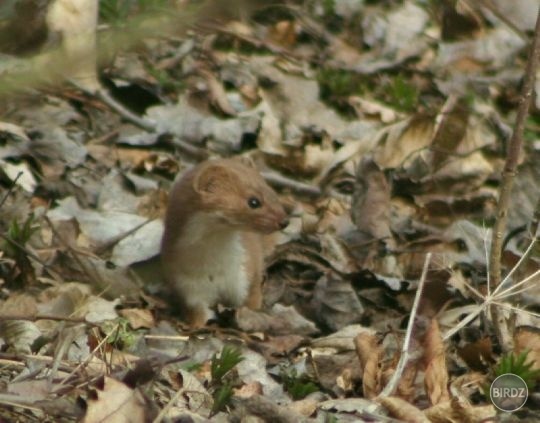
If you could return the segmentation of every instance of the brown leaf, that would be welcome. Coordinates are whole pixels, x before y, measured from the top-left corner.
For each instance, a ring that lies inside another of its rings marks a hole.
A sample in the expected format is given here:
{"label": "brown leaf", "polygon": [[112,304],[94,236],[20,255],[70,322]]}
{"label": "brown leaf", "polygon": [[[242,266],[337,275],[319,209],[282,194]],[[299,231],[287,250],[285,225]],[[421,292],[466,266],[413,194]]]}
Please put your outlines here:
{"label": "brown leaf", "polygon": [[276,43],[285,47],[289,47],[293,46],[296,42],[297,24],[293,21],[284,20],[277,23],[269,29],[269,36],[270,40]]}
{"label": "brown leaf", "polygon": [[379,393],[381,389],[381,368],[380,370],[379,365],[381,354],[381,349],[378,343],[376,336],[366,333],[361,333],[355,337],[355,344],[356,350],[361,366],[363,369],[363,376],[362,380],[364,397],[370,399],[376,397]]}
{"label": "brown leaf", "polygon": [[247,398],[251,397],[255,395],[263,395],[263,388],[260,382],[254,382],[246,383],[239,388],[234,390],[234,394],[236,397]]}
{"label": "brown leaf", "polygon": [[306,398],[302,400],[296,401],[288,405],[287,407],[297,413],[307,417],[311,416],[315,413],[319,406],[320,402],[312,398]]}
{"label": "brown leaf", "polygon": [[376,239],[390,238],[391,234],[389,224],[390,201],[391,189],[384,173],[378,165],[372,159],[364,159],[357,170],[357,180],[355,186],[352,215],[354,222],[360,231],[367,233]]}
{"label": "brown leaf", "polygon": [[432,168],[437,169],[455,153],[456,148],[463,139],[467,129],[469,112],[465,100],[454,96],[450,96],[437,118],[431,147],[432,149]]}
{"label": "brown leaf", "polygon": [[206,81],[208,87],[210,98],[211,103],[216,107],[223,113],[230,116],[235,116],[236,112],[228,100],[226,92],[221,82],[216,78],[214,74],[206,70],[200,69],[199,71]]}
{"label": "brown leaf", "polygon": [[528,327],[519,327],[514,339],[514,352],[518,354],[524,351],[528,350],[527,358],[528,358],[527,362],[533,362],[534,364],[533,369],[540,370],[540,332],[538,328]]}
{"label": "brown leaf", "polygon": [[425,352],[424,361],[426,369],[425,372],[425,384],[426,392],[430,400],[431,404],[437,404],[442,401],[448,400],[449,396],[447,387],[448,381],[448,374],[446,366],[444,346],[437,321],[433,319],[431,325],[426,334],[425,341]]}
{"label": "brown leaf", "polygon": [[126,318],[133,329],[146,328],[151,328],[155,327],[155,322],[154,317],[150,310],[146,309],[139,309],[134,308],[130,309],[124,309],[120,311],[121,315]]}
{"label": "brown leaf", "polygon": [[474,370],[483,371],[487,369],[487,367],[495,362],[493,354],[491,341],[489,337],[479,339],[475,342],[466,344],[462,347],[457,348],[458,355],[466,362],[470,369]]}
{"label": "brown leaf", "polygon": [[424,410],[426,417],[433,423],[474,423],[484,421],[495,416],[496,412],[493,405],[477,406],[473,406],[463,397],[454,397],[450,400],[446,400],[434,406]]}
{"label": "brown leaf", "polygon": [[417,375],[418,367],[415,362],[410,362],[406,367],[401,377],[398,385],[396,391],[396,395],[406,400],[411,401],[415,397],[416,393],[415,387],[414,383]]}
{"label": "brown leaf", "polygon": [[143,395],[136,389],[132,389],[128,387],[123,383],[106,376],[102,390],[96,390],[97,398],[88,401],[88,408],[82,423],[135,423],[147,421],[146,416],[146,411],[147,407]]}
{"label": "brown leaf", "polygon": [[391,416],[399,419],[406,422],[417,423],[429,423],[430,421],[424,414],[421,410],[416,407],[408,402],[400,398],[394,397],[383,397],[378,400],[383,406],[387,408]]}

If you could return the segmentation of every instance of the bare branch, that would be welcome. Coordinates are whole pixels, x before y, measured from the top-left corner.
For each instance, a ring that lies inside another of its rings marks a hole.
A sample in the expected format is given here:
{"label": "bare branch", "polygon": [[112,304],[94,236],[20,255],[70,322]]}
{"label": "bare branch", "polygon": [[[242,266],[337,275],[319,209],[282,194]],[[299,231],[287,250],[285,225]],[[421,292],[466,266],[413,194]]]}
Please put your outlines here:
{"label": "bare branch", "polygon": [[[521,96],[514,129],[508,148],[506,160],[499,192],[499,198],[495,223],[492,233],[489,267],[491,276],[491,286],[496,289],[501,282],[501,267],[502,245],[507,222],[508,210],[510,202],[510,197],[523,142],[523,134],[534,85],[537,66],[540,54],[540,10],[539,10],[530,54],[525,73]],[[494,326],[501,348],[506,351],[512,350],[512,339],[508,331],[508,327],[503,315],[499,313],[496,307],[492,306],[491,311]]]}

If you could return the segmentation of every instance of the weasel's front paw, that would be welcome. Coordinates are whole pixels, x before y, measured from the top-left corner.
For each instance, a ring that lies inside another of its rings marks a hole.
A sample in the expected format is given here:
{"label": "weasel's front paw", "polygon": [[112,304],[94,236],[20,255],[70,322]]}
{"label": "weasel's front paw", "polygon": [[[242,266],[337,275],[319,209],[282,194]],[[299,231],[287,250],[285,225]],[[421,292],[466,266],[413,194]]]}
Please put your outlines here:
{"label": "weasel's front paw", "polygon": [[200,328],[206,325],[207,321],[215,317],[213,312],[208,306],[200,304],[190,306],[186,306],[184,313],[186,322],[192,329]]}

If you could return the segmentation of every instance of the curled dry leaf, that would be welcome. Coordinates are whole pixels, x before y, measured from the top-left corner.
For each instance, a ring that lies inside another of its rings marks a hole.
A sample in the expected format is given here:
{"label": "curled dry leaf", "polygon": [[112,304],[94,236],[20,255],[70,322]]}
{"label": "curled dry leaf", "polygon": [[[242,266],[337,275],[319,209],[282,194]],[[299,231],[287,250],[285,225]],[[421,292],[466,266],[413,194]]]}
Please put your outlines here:
{"label": "curled dry leaf", "polygon": [[358,229],[375,239],[382,239],[389,238],[391,235],[389,224],[390,200],[391,192],[390,186],[382,169],[370,158],[365,158],[358,167],[352,207],[352,218]]}
{"label": "curled dry leaf", "polygon": [[426,391],[430,400],[431,404],[437,404],[440,402],[448,400],[449,396],[447,387],[448,381],[448,372],[446,366],[444,346],[437,321],[433,319],[429,328],[426,334],[424,345],[425,345],[424,359],[425,367],[425,385]]}
{"label": "curled dry leaf", "polygon": [[384,397],[377,399],[389,412],[392,416],[406,422],[417,423],[430,423],[430,420],[426,417],[422,411],[413,405],[406,401],[400,398],[394,397]]}
{"label": "curled dry leaf", "polygon": [[463,397],[454,397],[450,400],[446,400],[434,406],[424,410],[425,416],[433,423],[474,423],[488,420],[496,415],[496,411],[493,405],[473,406]]}
{"label": "curled dry leaf", "polygon": [[396,395],[406,400],[411,401],[415,396],[416,392],[414,383],[417,375],[418,369],[417,362],[412,361],[408,364],[403,372],[396,390]]}
{"label": "curled dry leaf", "polygon": [[363,369],[363,377],[362,379],[364,396],[369,399],[376,397],[379,393],[381,389],[381,371],[379,367],[379,363],[381,355],[381,349],[378,343],[376,336],[364,332],[357,335],[355,339],[355,344],[357,353],[361,366]]}

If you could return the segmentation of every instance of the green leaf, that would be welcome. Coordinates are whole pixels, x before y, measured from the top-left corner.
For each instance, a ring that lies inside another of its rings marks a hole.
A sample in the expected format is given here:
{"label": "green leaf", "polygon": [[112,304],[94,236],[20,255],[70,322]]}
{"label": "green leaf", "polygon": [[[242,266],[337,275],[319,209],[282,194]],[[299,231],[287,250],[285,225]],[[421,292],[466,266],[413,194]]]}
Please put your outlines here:
{"label": "green leaf", "polygon": [[233,346],[225,345],[220,353],[219,357],[215,353],[212,359],[211,366],[211,376],[213,382],[218,382],[231,370],[239,363],[244,360],[240,350]]}
{"label": "green leaf", "polygon": [[213,415],[220,411],[222,411],[227,405],[229,403],[233,393],[233,387],[229,384],[225,384],[216,389],[213,395],[214,402],[212,407],[211,414]]}
{"label": "green leaf", "polygon": [[530,351],[526,350],[517,355],[510,353],[502,356],[498,364],[494,369],[495,377],[508,373],[514,374],[522,378],[530,389],[534,388],[537,381],[540,380],[540,369],[533,369],[534,361],[529,361],[528,355]]}

